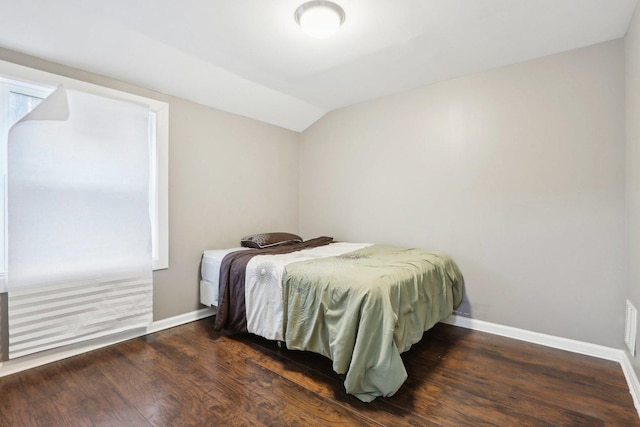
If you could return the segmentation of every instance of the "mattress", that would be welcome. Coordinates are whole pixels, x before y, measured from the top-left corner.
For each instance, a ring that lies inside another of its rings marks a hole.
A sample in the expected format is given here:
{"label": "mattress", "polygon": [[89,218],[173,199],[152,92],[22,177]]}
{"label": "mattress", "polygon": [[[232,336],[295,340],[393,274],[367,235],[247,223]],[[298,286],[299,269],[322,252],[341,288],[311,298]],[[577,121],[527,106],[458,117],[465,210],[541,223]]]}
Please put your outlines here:
{"label": "mattress", "polygon": [[202,259],[201,268],[200,297],[200,301],[203,305],[217,307],[218,303],[219,279],[221,262],[226,255],[236,251],[246,250],[249,248],[240,247],[235,248],[208,250],[204,251]]}
{"label": "mattress", "polygon": [[[281,255],[258,255],[252,258],[246,269],[245,291],[247,326],[248,331],[269,339],[283,341],[282,278],[286,266],[293,262],[328,257],[338,256],[373,245],[369,243],[359,243],[337,242],[328,245]],[[218,301],[220,269],[223,258],[230,253],[249,249],[244,247],[204,251],[202,260],[200,290],[200,300],[203,305],[218,307]]]}

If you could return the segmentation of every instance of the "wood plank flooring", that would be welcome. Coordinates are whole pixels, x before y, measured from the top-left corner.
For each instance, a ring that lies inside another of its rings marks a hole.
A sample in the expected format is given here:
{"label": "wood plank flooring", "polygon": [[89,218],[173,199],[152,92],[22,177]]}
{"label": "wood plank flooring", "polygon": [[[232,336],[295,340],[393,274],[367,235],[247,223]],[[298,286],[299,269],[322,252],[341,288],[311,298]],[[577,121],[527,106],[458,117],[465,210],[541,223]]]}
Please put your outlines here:
{"label": "wood plank flooring", "polygon": [[0,426],[183,426],[254,426],[476,426],[485,425],[508,426],[640,426],[640,421],[620,367],[617,363],[601,360],[442,324],[427,332],[422,341],[402,356],[410,377],[395,396],[364,403],[345,393],[341,380],[332,370],[329,359],[310,353],[280,349],[276,344],[250,335],[230,336],[213,332],[213,318],[209,318],[6,377],[0,378]]}

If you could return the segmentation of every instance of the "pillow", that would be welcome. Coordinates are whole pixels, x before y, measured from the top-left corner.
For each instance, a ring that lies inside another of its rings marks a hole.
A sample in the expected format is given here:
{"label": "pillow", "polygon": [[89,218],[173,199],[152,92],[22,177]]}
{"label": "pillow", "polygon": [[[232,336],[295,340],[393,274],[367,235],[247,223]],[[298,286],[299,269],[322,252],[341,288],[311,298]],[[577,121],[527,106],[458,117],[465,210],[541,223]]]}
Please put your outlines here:
{"label": "pillow", "polygon": [[264,233],[251,235],[241,238],[241,246],[251,248],[259,249],[295,243],[303,242],[303,239],[299,236],[294,234],[281,232],[274,232],[270,233]]}

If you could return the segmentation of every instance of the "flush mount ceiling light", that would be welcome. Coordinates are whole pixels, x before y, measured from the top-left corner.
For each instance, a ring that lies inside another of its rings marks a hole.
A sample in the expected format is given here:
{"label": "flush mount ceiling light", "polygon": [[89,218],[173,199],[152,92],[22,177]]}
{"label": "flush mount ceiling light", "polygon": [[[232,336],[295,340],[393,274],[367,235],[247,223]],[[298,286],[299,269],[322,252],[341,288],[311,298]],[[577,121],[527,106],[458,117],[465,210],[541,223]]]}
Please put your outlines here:
{"label": "flush mount ceiling light", "polygon": [[330,1],[318,0],[313,0],[305,3],[298,7],[295,13],[295,17],[296,21],[305,32],[310,36],[322,39],[330,37],[336,33],[345,19],[345,14],[343,9],[338,5]]}

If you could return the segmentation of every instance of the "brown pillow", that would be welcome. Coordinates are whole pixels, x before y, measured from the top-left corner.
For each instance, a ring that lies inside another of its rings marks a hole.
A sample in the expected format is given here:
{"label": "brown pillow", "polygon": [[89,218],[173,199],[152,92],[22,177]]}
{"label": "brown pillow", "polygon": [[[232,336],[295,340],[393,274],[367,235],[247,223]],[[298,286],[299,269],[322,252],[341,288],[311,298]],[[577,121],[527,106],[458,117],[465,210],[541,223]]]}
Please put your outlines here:
{"label": "brown pillow", "polygon": [[303,242],[303,239],[299,236],[294,234],[282,232],[274,232],[270,233],[264,233],[251,235],[241,238],[241,246],[252,248],[259,249],[295,243]]}

